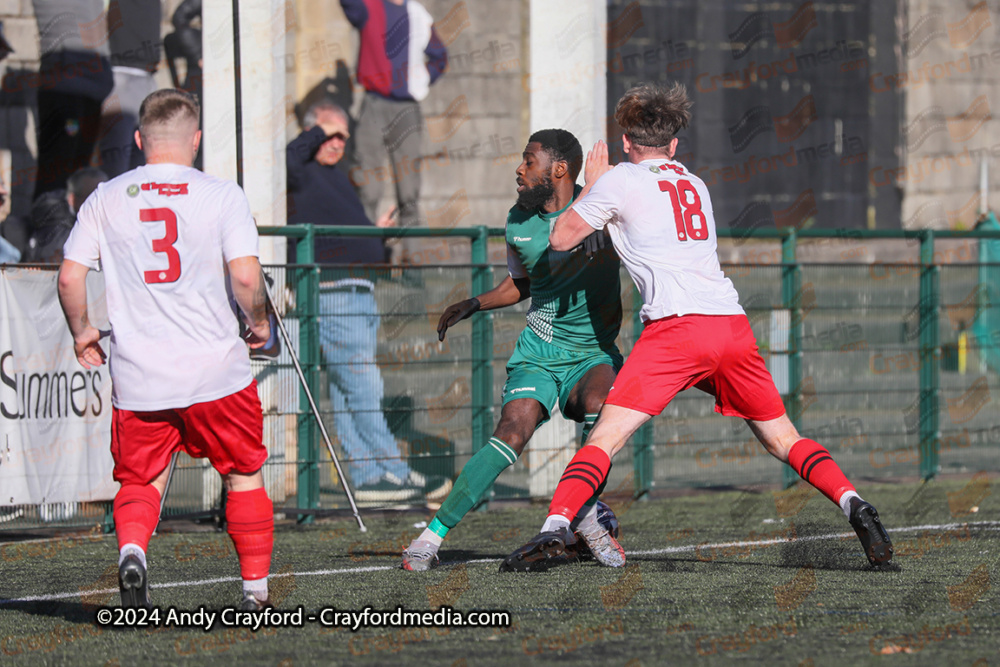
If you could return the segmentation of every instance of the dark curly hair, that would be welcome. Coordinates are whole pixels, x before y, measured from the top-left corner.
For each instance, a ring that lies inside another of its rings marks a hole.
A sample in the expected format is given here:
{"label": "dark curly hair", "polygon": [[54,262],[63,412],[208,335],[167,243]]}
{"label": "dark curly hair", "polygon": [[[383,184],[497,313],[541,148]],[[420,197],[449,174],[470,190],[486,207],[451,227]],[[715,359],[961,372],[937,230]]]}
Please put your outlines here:
{"label": "dark curly hair", "polygon": [[690,119],[691,102],[687,95],[685,86],[676,82],[669,88],[652,84],[644,84],[629,89],[617,103],[614,117],[632,143],[644,147],[666,147],[679,131],[687,127]]}
{"label": "dark curly hair", "polygon": [[583,159],[582,147],[576,137],[568,131],[563,129],[545,129],[533,133],[529,138],[528,143],[537,142],[553,161],[565,161],[568,165],[568,172],[571,179],[575,181],[582,167]]}

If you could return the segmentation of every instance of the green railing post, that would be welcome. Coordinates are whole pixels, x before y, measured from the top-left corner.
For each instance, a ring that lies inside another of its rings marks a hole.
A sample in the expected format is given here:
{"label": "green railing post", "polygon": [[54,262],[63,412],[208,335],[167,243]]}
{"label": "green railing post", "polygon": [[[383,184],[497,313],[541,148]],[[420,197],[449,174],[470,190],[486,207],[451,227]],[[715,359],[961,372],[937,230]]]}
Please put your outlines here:
{"label": "green railing post", "polygon": [[[314,262],[315,233],[313,225],[308,225],[306,236],[296,244],[296,263],[307,266],[300,268],[296,282],[296,305],[299,321],[299,353],[300,361],[308,386],[314,397],[318,401],[319,358],[318,327],[319,267],[312,266]],[[298,427],[298,454],[297,507],[313,509],[318,507],[319,493],[318,426],[314,420],[305,390],[300,387]],[[297,518],[298,523],[312,523],[315,516],[299,514]]]}
{"label": "green railing post", "polygon": [[919,403],[920,475],[925,481],[933,478],[939,470],[939,363],[941,355],[938,332],[939,284],[939,268],[934,261],[934,230],[926,230],[920,233],[920,254],[921,266],[920,281],[919,326],[920,390]]}
{"label": "green railing post", "polygon": [[[634,496],[638,498],[646,495],[651,491],[653,484],[653,461],[653,421],[649,420],[638,429],[632,438],[633,446]],[[643,300],[637,289],[633,291],[633,303],[637,304],[633,318],[633,324],[634,338],[633,343],[637,341],[643,330],[644,326],[640,316]]]}
{"label": "green railing post", "polygon": [[[472,453],[485,445],[493,430],[492,372],[493,350],[493,326],[491,312],[479,312],[472,316]],[[472,240],[471,254],[472,264],[472,294],[477,295],[492,289],[492,272],[488,262],[488,228],[480,226]]]}
{"label": "green railing post", "polygon": [[115,524],[113,514],[113,502],[109,501],[104,504],[104,513],[101,526],[104,534],[109,534],[115,530]]}
{"label": "green railing post", "polygon": [[[781,240],[782,262],[782,307],[790,312],[790,322],[787,345],[787,385],[790,391],[788,395],[786,409],[790,419],[797,429],[800,428],[802,408],[802,352],[801,348],[803,312],[802,308],[801,269],[797,261],[797,236],[795,227],[789,227]],[[792,486],[800,479],[794,469],[787,465],[783,467],[782,483],[784,489]]]}

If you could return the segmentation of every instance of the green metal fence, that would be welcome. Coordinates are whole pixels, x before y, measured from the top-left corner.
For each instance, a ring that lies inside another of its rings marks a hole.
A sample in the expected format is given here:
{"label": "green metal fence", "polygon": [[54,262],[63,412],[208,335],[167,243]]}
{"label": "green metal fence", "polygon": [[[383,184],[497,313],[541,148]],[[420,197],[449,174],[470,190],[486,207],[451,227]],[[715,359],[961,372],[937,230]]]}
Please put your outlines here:
{"label": "green metal fence", "polygon": [[[997,370],[984,367],[974,374],[967,369],[979,363],[976,342],[963,335],[973,321],[951,327],[941,315],[965,306],[982,313],[1000,304],[966,303],[976,290],[979,266],[972,252],[967,263],[955,264],[935,257],[935,241],[998,238],[994,232],[829,232],[761,229],[746,237],[720,229],[720,237],[734,243],[773,243],[780,251],[780,262],[725,264],[740,293],[764,355],[783,394],[789,414],[802,432],[826,443],[851,477],[862,480],[907,476],[929,479],[940,472],[973,472],[999,468],[994,446],[1000,441],[1000,428],[994,428],[989,390],[996,396]],[[461,324],[451,330],[444,346],[437,344],[433,323],[447,304],[487,290],[503,277],[501,231],[478,229],[365,230],[366,235],[470,239],[470,264],[398,268],[395,274],[376,274],[383,331],[380,364],[387,388],[386,415],[409,425],[409,432],[400,432],[401,456],[426,460],[422,470],[455,476],[467,458],[486,442],[497,418],[506,360],[522,327],[525,305],[473,316],[470,339]],[[768,458],[741,421],[713,415],[711,398],[688,391],[634,437],[630,445],[633,465],[615,467],[609,489],[638,496],[659,487],[789,484],[796,480],[792,471]],[[541,463],[514,467],[498,482],[494,498],[539,496],[554,486],[577,433],[532,443]],[[897,262],[799,262],[799,245],[819,239],[846,247],[883,239],[917,255]],[[640,331],[637,294],[623,270],[624,323],[619,344],[626,353]],[[298,495],[299,507],[342,506],[329,478],[320,495]],[[316,376],[323,371],[308,343],[316,336],[302,335],[302,354]],[[357,228],[317,227],[311,234],[357,235]],[[283,228],[271,231],[307,240],[310,229]],[[961,400],[983,403],[953,418]],[[956,371],[961,338],[963,373]],[[337,414],[329,410],[331,426],[336,430]],[[425,443],[444,443],[433,453]],[[302,321],[315,321],[301,310]],[[486,262],[492,244],[493,264]]]}
{"label": "green metal fence", "polygon": [[[1000,430],[993,401],[1000,392],[997,369],[986,364],[982,341],[967,334],[978,318],[1000,307],[984,299],[977,251],[969,250],[979,239],[1000,239],[997,232],[828,232],[787,229],[741,233],[719,230],[722,266],[737,287],[762,352],[797,428],[826,445],[854,481],[1000,470]],[[339,454],[344,455],[338,426],[344,418],[326,395],[331,366],[320,346],[321,327],[330,315],[320,308],[321,285],[349,277],[372,281],[381,322],[375,360],[385,386],[381,409],[397,443],[398,457],[416,471],[455,477],[471,455],[486,443],[498,418],[505,363],[523,326],[527,302],[504,310],[480,313],[450,329],[445,342],[438,343],[435,327],[439,313],[450,303],[487,291],[506,275],[502,229],[365,229],[306,225],[260,229],[265,236],[284,236],[297,244],[297,264],[266,268],[276,280],[281,308],[308,382]],[[710,396],[689,390],[635,435],[612,470],[609,492],[636,497],[661,487],[787,485],[796,479],[789,469],[768,457],[742,421],[715,415]],[[322,511],[341,509],[347,505],[286,349],[278,360],[254,363],[265,412],[265,440],[271,454],[264,475],[275,505],[305,523]],[[317,235],[415,237],[450,249],[422,256],[458,258],[461,263],[392,267],[316,265],[312,252]],[[508,470],[495,486],[493,498],[547,497],[579,439],[578,426],[556,419],[535,437],[519,464]],[[167,503],[168,515],[212,517],[220,505],[221,490],[216,473],[202,462],[185,459],[179,465]],[[638,294],[624,269],[622,275],[623,324],[618,346],[627,354],[641,329]],[[72,518],[44,517],[35,507],[1,528],[86,524],[105,513],[97,505]],[[961,253],[948,249],[964,243]]]}

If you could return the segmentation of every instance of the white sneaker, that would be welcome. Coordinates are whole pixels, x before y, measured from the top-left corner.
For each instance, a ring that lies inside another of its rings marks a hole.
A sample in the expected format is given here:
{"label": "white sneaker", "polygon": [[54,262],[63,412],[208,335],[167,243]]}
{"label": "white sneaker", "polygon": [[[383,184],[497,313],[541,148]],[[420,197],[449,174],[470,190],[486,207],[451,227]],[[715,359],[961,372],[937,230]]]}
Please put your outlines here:
{"label": "white sneaker", "polygon": [[446,477],[440,476],[430,476],[411,470],[406,480],[408,484],[419,487],[426,500],[433,502],[443,501],[446,498],[452,487],[452,481]]}
{"label": "white sneaker", "polygon": [[411,501],[419,498],[421,494],[421,488],[406,484],[402,479],[388,473],[374,482],[358,486],[354,494],[356,499],[361,502],[383,503]]}

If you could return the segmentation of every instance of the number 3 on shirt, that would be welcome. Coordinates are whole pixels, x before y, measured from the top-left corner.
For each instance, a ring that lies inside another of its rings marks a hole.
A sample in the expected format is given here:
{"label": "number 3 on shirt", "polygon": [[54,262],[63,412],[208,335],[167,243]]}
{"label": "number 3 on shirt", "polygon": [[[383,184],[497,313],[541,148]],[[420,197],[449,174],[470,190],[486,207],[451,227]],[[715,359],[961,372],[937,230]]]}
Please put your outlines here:
{"label": "number 3 on shirt", "polygon": [[178,237],[177,219],[175,214],[170,208],[156,208],[152,209],[141,209],[139,213],[141,222],[163,222],[165,229],[165,237],[152,240],[152,252],[166,254],[169,266],[164,270],[152,270],[144,272],[144,280],[146,284],[169,283],[177,281],[181,274],[181,263],[179,254],[173,244],[177,241]]}
{"label": "number 3 on shirt", "polygon": [[680,241],[695,240],[706,240],[708,236],[708,230],[707,221],[703,212],[701,199],[695,187],[687,180],[678,180],[676,188],[671,181],[663,180],[658,182],[660,190],[669,194],[673,209],[678,238]]}

